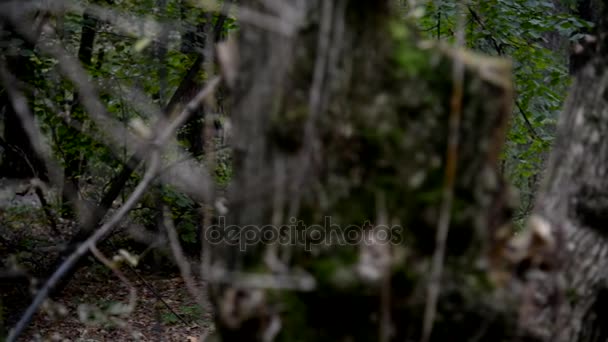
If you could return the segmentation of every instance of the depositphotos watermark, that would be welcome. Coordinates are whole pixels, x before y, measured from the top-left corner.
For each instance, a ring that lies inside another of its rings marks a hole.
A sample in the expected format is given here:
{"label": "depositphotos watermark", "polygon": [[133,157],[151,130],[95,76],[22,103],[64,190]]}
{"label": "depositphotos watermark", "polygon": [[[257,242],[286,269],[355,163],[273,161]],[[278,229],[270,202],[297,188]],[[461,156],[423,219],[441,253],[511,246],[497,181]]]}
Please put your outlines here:
{"label": "depositphotos watermark", "polygon": [[333,223],[330,216],[325,216],[323,225],[306,225],[303,221],[292,217],[287,224],[278,226],[272,225],[261,226],[257,225],[226,225],[226,217],[220,216],[217,224],[211,226],[205,230],[204,237],[208,244],[224,244],[234,246],[239,246],[240,251],[246,251],[248,247],[261,244],[302,245],[308,252],[315,246],[326,245],[324,246],[335,245],[340,246],[366,244],[399,244],[403,242],[403,228],[398,225],[375,225],[367,221],[360,225],[351,225],[343,226]]}

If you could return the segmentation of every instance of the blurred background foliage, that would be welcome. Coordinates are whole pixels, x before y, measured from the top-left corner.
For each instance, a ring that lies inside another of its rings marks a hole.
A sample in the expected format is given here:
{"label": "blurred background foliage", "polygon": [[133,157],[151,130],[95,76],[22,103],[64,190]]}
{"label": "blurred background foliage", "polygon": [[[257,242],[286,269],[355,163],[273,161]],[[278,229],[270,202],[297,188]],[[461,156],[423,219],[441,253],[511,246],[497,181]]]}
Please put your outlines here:
{"label": "blurred background foliage", "polygon": [[[222,18],[218,11],[204,10],[194,2],[182,0],[90,0],[80,4],[112,11],[114,20],[92,19],[85,14],[72,12],[47,18],[68,51],[79,58],[96,84],[109,114],[127,127],[135,119],[150,124],[151,118],[139,108],[130,105],[131,89],[137,89],[161,108],[167,108],[197,62],[201,63],[200,54],[209,54],[205,46],[210,36],[225,37],[239,28],[236,20],[230,15]],[[513,61],[516,94],[511,126],[502,158],[502,171],[519,192],[520,206],[515,218],[519,225],[530,212],[548,152],[554,137],[556,121],[570,82],[569,61],[571,46],[593,27],[579,14],[580,0],[472,0],[467,2],[466,47],[485,54],[505,57]],[[38,48],[15,37],[12,41],[10,52],[27,65],[28,72],[14,71],[19,79],[27,84],[33,112],[43,130],[55,156],[70,172],[80,197],[87,202],[98,203],[109,186],[112,178],[130,157],[125,149],[121,156],[104,144],[104,132],[99,131],[79,103],[76,90],[56,69],[57,61],[43,54]],[[232,176],[231,155],[225,136],[229,123],[228,102],[220,97],[209,113],[198,113],[180,132],[180,144],[196,158],[213,166],[217,188],[222,189],[229,185]],[[395,0],[406,21],[414,21],[425,39],[453,42],[458,8],[456,0],[435,0],[429,1]],[[160,190],[160,198],[170,209],[184,243],[195,243],[201,224],[200,206],[191,198],[163,185]],[[155,205],[145,202],[132,215],[135,221],[148,225],[155,221]],[[202,84],[207,77],[206,71],[216,68],[212,63],[197,69],[193,85]],[[204,120],[213,120],[214,135],[209,139],[203,136]],[[86,28],[92,29],[94,39],[88,44],[89,55],[83,55]],[[213,160],[208,160],[196,147],[210,143]],[[128,188],[135,185],[140,176],[135,172],[128,183]],[[55,207],[63,215],[60,196],[56,196]],[[163,34],[153,25],[143,24],[152,22],[166,29]]]}
{"label": "blurred background foliage", "polygon": [[[466,47],[484,54],[508,58],[513,62],[515,87],[515,104],[506,147],[503,152],[501,169],[510,182],[518,189],[520,205],[515,217],[518,227],[522,226],[524,220],[531,212],[536,191],[542,178],[542,171],[555,135],[555,129],[558,115],[566,96],[571,79],[569,72],[569,59],[572,47],[581,37],[592,29],[592,23],[580,17],[579,8],[584,1],[566,0],[473,0],[467,2]],[[417,8],[404,14],[414,15],[424,38],[453,42],[456,29],[458,1],[439,0],[424,2],[400,1],[403,8]]]}

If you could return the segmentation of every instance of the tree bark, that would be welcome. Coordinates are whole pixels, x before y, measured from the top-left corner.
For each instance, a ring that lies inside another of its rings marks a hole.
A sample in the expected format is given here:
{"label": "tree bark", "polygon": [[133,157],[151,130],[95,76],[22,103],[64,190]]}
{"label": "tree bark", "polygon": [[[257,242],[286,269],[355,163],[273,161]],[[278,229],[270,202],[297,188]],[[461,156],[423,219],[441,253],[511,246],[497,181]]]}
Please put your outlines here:
{"label": "tree bark", "polygon": [[[197,57],[192,65],[188,70],[178,87],[165,108],[165,112],[169,115],[191,99],[202,86],[203,82],[198,77],[206,61],[205,52],[213,49],[208,49],[208,43],[212,42],[217,43],[223,39],[222,33],[226,17],[223,13],[219,15],[214,25],[212,25],[212,19],[214,15],[212,12],[205,13],[195,31],[187,33],[184,37],[182,48],[182,52],[188,53],[193,51],[197,53]],[[210,120],[211,118],[205,114],[205,109],[201,108],[194,113],[188,120],[184,126],[182,132],[178,138],[188,141],[189,147],[189,151],[193,156],[198,157],[204,153],[204,145],[205,137],[203,137],[204,128],[203,119]],[[222,6],[222,12],[224,13],[228,11],[232,2],[226,0]]]}
{"label": "tree bark", "polygon": [[[559,259],[562,267],[546,282],[553,282],[552,286],[537,287],[537,300],[534,304],[537,321],[529,323],[531,330],[546,341],[568,342],[608,341],[608,328],[605,323],[608,318],[608,242],[606,238],[606,224],[608,220],[608,183],[606,175],[608,164],[608,43],[607,3],[596,1],[593,9],[597,19],[602,18],[604,22],[599,21],[595,43],[586,47],[587,62],[577,74],[559,123],[557,135],[546,177],[544,190],[537,204],[537,214],[549,222],[555,234],[562,237],[563,242]],[[555,290],[561,292],[563,299],[555,304],[547,300]]]}
{"label": "tree bark", "polygon": [[[62,188],[62,206],[61,215],[65,218],[73,218],[74,214],[73,208],[78,204],[72,201],[78,199],[79,183],[79,177],[83,174],[87,161],[84,153],[78,148],[72,147],[65,150],[64,157],[64,184]],[[83,19],[78,56],[79,61],[86,67],[91,67],[93,51],[99,20],[88,12],[84,12]],[[78,94],[74,93],[74,102],[71,107],[72,120],[82,119],[81,114],[82,110],[79,104]],[[66,126],[68,135],[75,139],[83,134],[80,131],[72,127]]]}
{"label": "tree bark", "polygon": [[[274,31],[243,23],[239,39],[239,77],[234,88],[234,176],[226,226],[216,226],[207,231],[207,238],[222,236],[215,244],[210,279],[218,331],[223,341],[312,341],[407,341],[420,339],[429,265],[434,250],[438,213],[441,206],[448,140],[448,120],[455,105],[462,109],[459,128],[461,140],[456,159],[455,208],[451,211],[446,263],[432,341],[494,341],[515,339],[519,296],[517,280],[509,281],[515,265],[507,262],[502,253],[511,209],[508,192],[496,168],[511,108],[512,88],[509,63],[439,46],[420,48],[414,30],[393,18],[389,1],[326,0],[301,2],[284,0],[285,6],[303,10],[297,19],[278,9],[273,12],[256,0],[242,4],[297,25],[293,32],[279,22]],[[453,86],[452,68],[459,62],[465,69],[462,102],[451,103]],[[350,232],[362,239],[327,241],[318,237]],[[378,228],[388,226],[395,243],[379,242]],[[272,231],[288,239],[272,238]]]}
{"label": "tree bark", "polygon": [[[0,169],[0,176],[10,178],[26,178],[37,177],[47,182],[47,172],[41,159],[35,152],[22,125],[21,120],[12,105],[9,97],[5,90],[0,97],[0,111],[4,112],[3,152],[2,163]],[[16,77],[25,82],[33,81],[34,77],[34,68],[27,54],[32,52],[35,44],[24,39],[15,34],[9,24],[0,21],[0,34],[4,36],[3,40],[8,41],[12,39],[23,42],[22,47],[10,50],[4,49],[0,52],[6,59],[7,66]]]}

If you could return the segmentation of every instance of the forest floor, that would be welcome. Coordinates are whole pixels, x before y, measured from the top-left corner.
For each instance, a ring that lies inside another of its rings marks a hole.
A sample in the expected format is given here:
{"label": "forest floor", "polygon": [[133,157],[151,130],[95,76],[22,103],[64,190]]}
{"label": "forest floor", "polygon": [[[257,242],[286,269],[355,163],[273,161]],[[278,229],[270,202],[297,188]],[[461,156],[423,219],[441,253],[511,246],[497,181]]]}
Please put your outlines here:
{"label": "forest floor", "polygon": [[[131,288],[112,273],[100,265],[93,264],[80,270],[64,290],[59,297],[48,301],[30,324],[28,329],[20,340],[27,341],[183,341],[191,342],[203,341],[205,336],[213,331],[213,318],[211,310],[202,310],[187,291],[183,279],[178,275],[165,274],[161,275],[137,271],[122,270],[136,292],[136,305],[132,311],[128,309]],[[21,312],[28,303],[26,285],[19,288],[3,289],[1,297],[5,310],[16,309]],[[18,317],[11,317],[8,325],[13,325]]]}
{"label": "forest floor", "polygon": [[151,275],[127,276],[137,294],[137,303],[133,312],[122,314],[120,309],[129,304],[130,288],[113,275],[100,267],[90,267],[81,272],[65,289],[61,297],[52,305],[53,309],[40,313],[32,323],[23,340],[32,341],[183,341],[191,342],[201,341],[212,328],[212,314],[201,309],[188,293],[181,277],[177,276],[162,277]]}
{"label": "forest floor", "polygon": [[[214,330],[212,309],[201,309],[187,289],[175,266],[164,256],[164,263],[157,267],[148,261],[142,261],[138,267],[129,267],[123,263],[120,269],[130,285],[120,280],[114,272],[90,257],[86,265],[79,269],[63,290],[52,301],[48,300],[35,317],[19,341],[183,341],[190,342],[201,341]],[[30,274],[48,274],[52,261],[56,260],[58,252],[54,249],[74,233],[75,222],[62,223],[58,230],[67,236],[60,236],[49,227],[40,208],[27,202],[7,206],[2,199],[2,191],[14,197],[14,191],[1,187],[0,192],[0,269],[11,269],[11,265],[16,265]],[[22,278],[20,282],[4,281],[0,277],[0,341],[3,319],[7,329],[13,325],[31,301],[30,289],[32,285]],[[125,239],[126,233],[119,233],[108,243],[101,244],[100,249],[109,258],[117,254],[119,244],[130,250],[131,243]],[[136,302],[134,309],[129,311],[130,290],[135,290]],[[205,290],[200,281],[201,293]]]}
{"label": "forest floor", "polygon": [[128,271],[124,272],[137,294],[136,306],[132,312],[121,310],[129,305],[130,287],[100,267],[93,266],[82,270],[63,291],[61,297],[38,314],[23,338],[24,341],[183,341],[191,342],[200,341],[213,329],[212,313],[201,309],[187,291],[182,278],[177,275],[162,277],[150,274],[128,275]]}
{"label": "forest floor", "polygon": [[[177,275],[156,275],[139,271],[122,270],[135,290],[137,299],[134,311],[127,310],[131,292],[129,286],[121,281],[111,272],[99,265],[94,264],[82,269],[55,300],[47,302],[30,324],[28,329],[20,340],[27,341],[183,341],[191,342],[203,341],[205,336],[213,331],[213,318],[210,310],[202,310],[187,291],[182,278]],[[6,299],[7,292],[3,293],[3,303],[6,309],[21,307],[28,304],[22,295],[27,289],[17,289],[20,294]]]}

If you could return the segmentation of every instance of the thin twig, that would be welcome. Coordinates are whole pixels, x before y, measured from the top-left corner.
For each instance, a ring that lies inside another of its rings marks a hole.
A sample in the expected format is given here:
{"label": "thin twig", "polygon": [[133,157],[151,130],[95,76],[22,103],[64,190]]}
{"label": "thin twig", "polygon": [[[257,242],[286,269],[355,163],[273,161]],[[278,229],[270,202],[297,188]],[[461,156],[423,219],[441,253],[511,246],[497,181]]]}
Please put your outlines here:
{"label": "thin twig", "polygon": [[[171,307],[158,291],[140,274],[130,262],[126,262],[129,269],[143,284],[156,298],[158,300],[177,318],[185,325],[189,325],[189,323]],[[148,246],[150,247],[144,251],[138,258],[142,258],[150,250],[152,246]],[[110,243],[114,248],[115,246],[111,241]]]}
{"label": "thin twig", "polygon": [[271,289],[279,290],[300,291],[305,292],[314,291],[317,287],[317,283],[315,278],[309,274],[304,272],[294,272],[291,274],[269,274],[234,271],[230,271],[223,267],[211,267],[208,278],[210,283],[221,284],[228,284],[236,288]]}
{"label": "thin twig", "polygon": [[[298,11],[292,11],[291,15],[282,17],[271,15],[257,11],[247,7],[234,4],[231,9],[231,11],[240,22],[249,23],[255,26],[274,32],[288,36],[292,35],[295,33],[302,23],[302,19]],[[216,10],[220,2],[216,0],[199,0],[194,2],[195,5],[207,10]],[[223,15],[229,15],[230,13],[224,11]],[[284,15],[288,13],[280,13]]]}
{"label": "thin twig", "polygon": [[306,127],[306,134],[308,139],[312,138],[313,129],[317,119],[323,110],[322,105],[323,81],[325,80],[330,48],[332,23],[334,6],[332,1],[323,1],[322,15],[318,39],[317,54],[311,88],[309,98],[309,116]]}
{"label": "thin twig", "polygon": [[103,254],[96,246],[92,246],[91,249],[92,254],[103,264],[111,270],[125,285],[129,287],[129,309],[132,313],[135,307],[137,298],[137,290],[120,270],[116,265],[109,260]]}
{"label": "thin twig", "polygon": [[131,265],[127,263],[127,264],[130,269],[138,278],[152,293],[165,307],[172,314],[186,326],[190,325],[182,316],[173,309],[156,289]]}
{"label": "thin twig", "polygon": [[[460,122],[462,114],[463,98],[464,64],[460,57],[455,54],[453,70],[453,85],[448,126],[448,136],[444,184],[437,228],[435,249],[432,260],[430,279],[425,309],[421,342],[428,342],[431,336],[436,314],[437,303],[441,287],[441,280],[445,255],[447,237],[448,235],[452,209],[458,156]],[[455,49],[463,48],[465,40],[464,33],[464,25],[466,18],[464,11],[466,1],[461,3]]]}
{"label": "thin twig", "polygon": [[168,141],[169,137],[173,135],[177,129],[183,125],[192,114],[196,111],[199,106],[201,102],[211,95],[219,84],[221,79],[220,77],[213,77],[207,84],[186,106],[178,116],[165,128],[163,130],[159,135],[156,144],[162,144]]}
{"label": "thin twig", "polygon": [[186,286],[191,295],[196,301],[201,308],[206,307],[201,293],[201,289],[195,284],[190,265],[184,254],[179,241],[173,221],[171,218],[171,214],[167,208],[165,207],[163,211],[163,223],[167,232],[168,237],[171,250]]}
{"label": "thin twig", "polygon": [[536,132],[533,126],[529,120],[525,112],[518,101],[514,101],[516,106],[519,110],[525,122],[527,128],[530,133],[531,133],[532,137],[538,140],[542,141],[542,140]]}
{"label": "thin twig", "polygon": [[[392,250],[391,249],[391,244],[379,244],[375,247],[384,252],[377,255],[384,255],[378,259],[384,259],[382,263],[380,263],[381,273],[380,309],[379,340],[381,342],[389,342],[391,339],[392,333],[391,298],[392,291],[391,280],[391,270],[390,263]],[[384,193],[378,193],[376,197],[377,214],[378,220],[377,225],[387,227],[389,226],[389,220],[386,205],[386,201]]]}
{"label": "thin twig", "polygon": [[[216,199],[213,196],[210,200],[203,204],[201,211],[203,215],[202,223],[201,246],[201,251],[200,256],[201,260],[201,272],[203,279],[205,279],[210,268],[212,255],[211,251],[211,247],[207,242],[206,238],[208,230],[212,223],[213,205]],[[204,137],[203,146],[205,155],[206,165],[209,170],[214,170],[216,166],[216,158],[214,142],[214,137],[212,117],[208,111],[205,112],[206,117],[204,123],[204,130],[203,139]],[[210,68],[208,72],[212,72],[212,68]]]}
{"label": "thin twig", "polygon": [[[484,30],[489,31],[477,13],[469,6],[466,6],[468,10],[475,22],[477,22]],[[498,54],[502,56],[504,53],[503,49],[501,47],[496,40],[492,35],[487,35],[489,36],[484,37],[491,42],[495,49]]]}
{"label": "thin twig", "polygon": [[[328,61],[331,41],[331,35],[334,6],[333,1],[324,1],[321,10],[321,21],[318,35],[316,56],[311,87],[308,102],[308,115],[304,130],[304,134],[305,148],[301,151],[300,156],[301,162],[304,166],[298,172],[296,180],[300,187],[302,186],[306,175],[309,171],[316,155],[317,143],[314,129],[317,123],[317,120],[323,110],[323,104],[322,97],[324,89],[324,83]],[[291,211],[299,206],[300,197],[297,193],[292,203],[292,207]]]}

